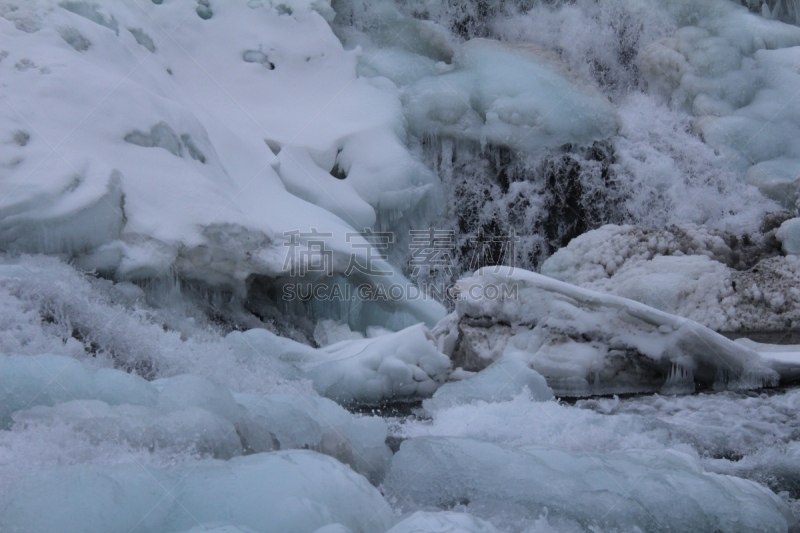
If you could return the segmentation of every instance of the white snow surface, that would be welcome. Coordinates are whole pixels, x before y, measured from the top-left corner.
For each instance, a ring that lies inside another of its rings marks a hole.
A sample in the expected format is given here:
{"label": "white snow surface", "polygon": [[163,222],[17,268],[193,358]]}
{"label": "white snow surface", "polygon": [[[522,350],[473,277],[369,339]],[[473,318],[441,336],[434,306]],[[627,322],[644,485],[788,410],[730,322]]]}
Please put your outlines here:
{"label": "white snow surface", "polygon": [[[333,271],[345,271],[352,253],[364,260],[367,242],[347,234],[383,226],[424,205],[435,192],[433,177],[404,146],[403,111],[397,94],[356,75],[358,51],[345,51],[327,23],[334,13],[325,1],[281,3],[224,2],[213,5],[211,18],[203,19],[194,0],[158,3],[129,0],[101,6],[83,0],[20,2],[10,0],[2,6],[0,41],[4,107],[0,114],[6,138],[0,142],[0,160],[4,168],[4,193],[0,199],[0,246],[3,250],[60,254],[76,258],[80,265],[126,281],[171,274],[244,292],[244,280],[253,273],[274,277],[287,273],[299,259],[288,260],[285,231],[326,232]],[[416,320],[435,322],[442,314],[437,304],[401,302]],[[345,181],[330,175],[334,165],[347,174]],[[386,280],[371,277],[364,281],[379,284]]]}

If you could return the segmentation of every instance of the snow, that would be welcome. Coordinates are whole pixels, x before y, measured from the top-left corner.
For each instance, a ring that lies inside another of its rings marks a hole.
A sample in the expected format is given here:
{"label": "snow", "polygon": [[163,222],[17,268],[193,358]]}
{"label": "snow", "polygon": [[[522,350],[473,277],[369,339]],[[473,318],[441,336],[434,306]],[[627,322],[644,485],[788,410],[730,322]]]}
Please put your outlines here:
{"label": "snow", "polygon": [[465,370],[479,370],[501,354],[523,351],[531,368],[544,376],[556,395],[575,396],[665,390],[695,391],[695,387],[732,388],[757,388],[777,383],[779,376],[758,354],[715,333],[695,322],[672,315],[634,301],[577,287],[534,273],[508,267],[486,267],[457,283],[459,295],[456,305],[460,338],[451,356],[456,367],[466,361]]}
{"label": "snow", "polygon": [[437,350],[430,333],[421,324],[393,334],[369,339],[342,342],[320,349],[313,367],[306,372],[319,393],[343,404],[376,404],[391,399],[397,400],[425,398],[431,395],[445,381],[450,369],[450,359]]}
{"label": "snow", "polygon": [[[119,0],[1,0],[0,7],[0,386],[0,531],[306,531],[319,533],[433,531],[531,532],[648,530],[787,531],[797,530],[800,348],[725,339],[710,330],[788,332],[800,326],[800,241],[796,216],[800,151],[796,97],[800,35],[796,0],[627,0],[551,2],[284,0]],[[521,245],[506,260],[547,275],[507,267],[487,268],[458,282],[454,311],[426,298],[328,300],[279,297],[290,284],[376,289],[453,280],[472,270],[470,241],[515,231]],[[457,229],[453,270],[409,278],[409,229]],[[307,256],[289,257],[292,232],[302,232],[301,249],[323,232],[331,272],[309,276]],[[345,271],[380,252],[379,276]],[[394,233],[391,247],[369,247],[368,230]],[[638,393],[626,399],[596,395]],[[554,397],[589,397],[570,403]]]}
{"label": "snow", "polygon": [[[345,51],[329,27],[330,6],[322,2],[295,2],[291,16],[282,15],[280,6],[232,3],[214,6],[212,17],[201,16],[194,1],[158,3],[128,1],[100,8],[89,3],[44,1],[3,10],[1,48],[8,54],[2,62],[4,111],[0,117],[10,137],[1,144],[0,159],[7,168],[7,193],[0,203],[0,246],[6,250],[67,255],[116,279],[139,280],[169,274],[243,291],[245,278],[253,274],[275,277],[286,273],[286,231],[329,231],[334,271],[343,272],[352,253],[363,256],[365,248],[352,248],[345,235],[372,227],[391,229],[405,213],[427,209],[428,196],[436,194],[433,177],[404,147],[403,114],[398,95],[356,75],[357,51]],[[442,312],[431,301],[405,307],[414,316],[435,324]],[[266,53],[275,70],[249,60],[254,53]],[[335,163],[347,173],[346,181],[329,175]],[[269,145],[281,149],[276,158]]]}
{"label": "snow", "polygon": [[391,494],[396,494],[409,506],[443,506],[462,505],[480,517],[488,518],[500,515],[532,519],[546,512],[548,522],[562,527],[616,529],[677,530],[694,529],[729,531],[785,531],[796,523],[787,506],[775,495],[756,483],[739,478],[703,472],[698,462],[687,455],[670,451],[657,452],[633,451],[600,455],[536,446],[513,448],[463,438],[421,437],[404,442],[396,455],[384,487]]}

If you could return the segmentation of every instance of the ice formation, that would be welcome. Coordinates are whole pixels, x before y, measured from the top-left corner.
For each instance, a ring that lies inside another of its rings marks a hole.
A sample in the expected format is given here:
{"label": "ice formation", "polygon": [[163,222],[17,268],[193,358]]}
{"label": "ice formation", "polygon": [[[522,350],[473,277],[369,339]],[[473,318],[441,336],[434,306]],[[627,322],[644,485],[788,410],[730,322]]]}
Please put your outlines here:
{"label": "ice formation", "polygon": [[497,529],[492,524],[464,513],[448,512],[430,512],[418,511],[394,526],[386,533],[424,533],[428,532],[445,533],[497,533]]}
{"label": "ice formation", "polygon": [[671,315],[634,301],[584,289],[537,274],[507,267],[486,267],[456,284],[459,295],[455,313],[436,328],[442,344],[452,356],[454,366],[461,366],[466,370],[480,370],[501,356],[516,352],[524,353],[531,368],[543,375],[557,395],[573,396],[663,390],[692,391],[699,388],[754,388],[777,384],[779,376],[758,354],[690,320]]}
{"label": "ice formation", "polygon": [[[798,502],[797,390],[752,391],[748,389],[800,380],[798,347],[728,340],[710,331],[794,330],[800,322],[798,206],[800,159],[796,94],[800,37],[797,0],[576,0],[568,2],[377,0],[121,0],[0,0],[0,455],[0,531],[305,531],[317,533],[443,531],[721,530],[797,530]],[[294,282],[343,290],[451,282],[481,266],[505,263],[542,272],[562,281],[506,266],[458,282],[454,314],[429,298],[281,298]],[[449,268],[419,272],[410,264],[410,229],[453,231]],[[658,391],[656,395],[561,402],[552,397]],[[370,232],[393,232],[391,245],[379,249]],[[308,250],[323,249],[324,270],[314,270]],[[399,418],[356,415],[352,411],[413,413]],[[372,259],[381,277],[351,269]]]}
{"label": "ice formation", "polygon": [[548,400],[553,398],[553,392],[547,384],[545,378],[529,367],[526,354],[511,353],[496,361],[487,368],[462,380],[448,383],[439,388],[430,399],[425,400],[423,404],[426,410],[434,411],[455,405],[480,401],[499,401],[508,400],[524,392],[530,395],[534,399],[540,401]]}
{"label": "ice formation", "polygon": [[355,531],[381,533],[395,522],[391,509],[379,492],[363,478],[334,459],[309,451],[286,451],[231,459],[225,462],[208,460],[171,471],[148,469],[139,465],[94,467],[65,467],[30,477],[0,499],[0,523],[5,531],[45,532],[65,529],[92,532],[137,531],[184,531],[196,526],[202,528],[233,522],[237,528],[248,528],[260,531],[312,531],[332,523],[339,523]]}
{"label": "ice formation", "polygon": [[[694,529],[729,531],[785,531],[797,523],[788,508],[778,497],[758,484],[735,477],[706,473],[694,459],[676,452],[630,452],[601,455],[570,452],[554,448],[526,446],[513,449],[489,443],[467,439],[436,437],[421,437],[402,443],[384,487],[391,493],[396,493],[410,506],[447,506],[462,505],[479,516],[490,517],[505,514],[534,518],[545,512],[551,524],[588,530],[595,527],[606,530],[640,528],[652,531]],[[418,477],[413,484],[411,476]]]}

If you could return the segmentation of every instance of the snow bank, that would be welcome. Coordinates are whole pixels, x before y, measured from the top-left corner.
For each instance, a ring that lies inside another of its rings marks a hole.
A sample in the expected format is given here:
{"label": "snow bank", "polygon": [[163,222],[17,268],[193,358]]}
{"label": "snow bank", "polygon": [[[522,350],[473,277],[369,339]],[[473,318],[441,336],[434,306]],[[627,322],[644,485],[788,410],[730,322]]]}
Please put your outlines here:
{"label": "snow bank", "polygon": [[144,531],[181,531],[197,526],[232,523],[241,530],[274,531],[312,531],[332,523],[339,523],[355,531],[383,532],[394,523],[393,512],[379,492],[362,477],[334,459],[309,451],[284,451],[232,459],[226,462],[208,460],[169,471],[149,470],[139,466],[69,467],[47,471],[27,478],[0,500],[0,526],[7,531],[43,532],[61,530],[78,530],[90,532]]}
{"label": "snow bank", "polygon": [[[0,115],[6,137],[0,141],[0,162],[6,170],[6,194],[0,203],[0,249],[12,251],[62,254],[76,259],[80,266],[123,280],[141,280],[170,274],[243,293],[245,280],[253,274],[275,277],[287,273],[295,264],[287,260],[288,231],[332,233],[326,242],[334,272],[344,272],[352,253],[364,260],[368,243],[345,235],[372,227],[389,231],[407,214],[427,211],[436,193],[433,176],[405,148],[401,102],[395,92],[356,75],[358,51],[345,51],[327,23],[334,15],[326,2],[294,1],[290,9],[282,4],[235,2],[203,7],[191,0],[164,3],[125,1],[102,7],[89,2],[45,0],[33,3],[12,2],[0,17],[4,108]],[[434,323],[443,313],[430,302],[407,306],[414,317]]]}
{"label": "snow bank", "polygon": [[422,437],[405,441],[396,455],[384,488],[390,494],[396,494],[410,505],[446,507],[460,505],[483,518],[530,520],[544,513],[551,525],[567,528],[632,529],[637,527],[652,531],[691,530],[696,529],[726,531],[786,531],[798,525],[786,505],[767,489],[751,481],[703,472],[698,462],[687,455],[667,450],[659,452],[631,451],[606,455],[570,452],[554,448],[527,446],[514,449],[469,439]]}
{"label": "snow bank", "polygon": [[459,297],[452,326],[436,328],[443,340],[457,331],[458,337],[454,344],[451,338],[453,364],[468,370],[479,370],[504,354],[520,351],[526,354],[530,366],[545,377],[557,395],[578,396],[593,394],[671,390],[693,391],[696,386],[720,388],[760,387],[777,383],[779,376],[754,352],[707,329],[696,322],[671,315],[631,300],[587,290],[519,269],[487,267],[458,282]]}

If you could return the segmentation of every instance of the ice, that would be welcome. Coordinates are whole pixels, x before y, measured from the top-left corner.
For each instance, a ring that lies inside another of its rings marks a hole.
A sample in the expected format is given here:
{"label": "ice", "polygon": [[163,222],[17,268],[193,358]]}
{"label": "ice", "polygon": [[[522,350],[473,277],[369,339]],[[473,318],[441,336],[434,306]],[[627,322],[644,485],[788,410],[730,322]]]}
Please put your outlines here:
{"label": "ice", "polygon": [[[224,459],[240,455],[283,449],[312,449],[336,457],[375,481],[381,479],[387,467],[389,451],[385,444],[386,424],[379,418],[354,416],[332,401],[308,395],[309,391],[298,385],[294,394],[233,394],[226,388],[202,376],[182,375],[148,382],[141,378],[119,370],[93,367],[70,357],[49,355],[23,356],[0,356],[0,424],[15,431],[41,431],[53,438],[60,438],[65,427],[89,447],[111,442],[130,449],[155,451],[164,456],[179,457],[187,453]],[[71,462],[70,450],[59,461]]]}
{"label": "ice", "polygon": [[778,170],[776,178],[787,172],[780,167],[791,168],[791,159],[797,158],[796,131],[797,118],[788,104],[794,92],[789,88],[796,83],[797,49],[800,44],[800,31],[795,27],[760,18],[729,2],[707,2],[706,10],[697,12],[694,20],[687,20],[685,12],[677,15],[682,27],[671,37],[657,42],[641,51],[638,64],[652,88],[660,88],[674,104],[685,106],[697,117],[695,128],[712,147],[726,155],[730,167],[742,175],[753,165],[769,161],[760,171]]}
{"label": "ice", "polygon": [[464,370],[479,370],[501,355],[516,352],[524,352],[532,369],[544,376],[556,395],[579,396],[591,394],[654,391],[662,389],[693,391],[695,387],[732,388],[754,388],[777,384],[779,376],[758,354],[717,334],[697,323],[630,300],[577,287],[537,274],[507,267],[486,267],[457,283],[459,298],[456,303],[459,338],[452,353],[454,366],[464,366]]}
{"label": "ice", "polygon": [[421,323],[400,331],[366,339],[345,340],[316,349],[279,337],[265,330],[252,330],[242,333],[233,333],[228,336],[239,344],[239,349],[255,360],[277,360],[276,370],[288,377],[292,375],[310,380],[319,394],[346,406],[378,404],[388,401],[411,401],[430,396],[447,378],[451,370],[450,359],[438,350],[431,334]]}
{"label": "ice", "polygon": [[776,233],[776,237],[781,241],[783,251],[787,254],[796,255],[800,254],[800,219],[796,218],[787,221],[782,224]]}
{"label": "ice", "polygon": [[553,398],[553,391],[547,385],[546,379],[529,367],[525,354],[510,353],[497,360],[487,368],[463,380],[447,383],[438,389],[431,398],[422,402],[427,411],[434,411],[460,404],[472,403],[480,401],[486,402],[510,400],[524,391],[535,401],[546,401]]}
{"label": "ice", "polygon": [[0,407],[0,425],[4,427],[9,424],[11,415],[17,411],[38,405],[51,405],[75,399],[97,399],[112,405],[128,404],[143,406],[154,406],[158,396],[157,390],[145,380],[137,376],[114,370],[93,368],[70,357],[51,355],[21,356],[8,356],[0,354]]}
{"label": "ice", "polygon": [[605,530],[641,528],[650,531],[661,531],[695,529],[726,531],[786,531],[797,524],[785,503],[761,485],[738,478],[703,472],[698,461],[684,454],[667,450],[658,452],[632,451],[604,454],[583,453],[538,446],[523,446],[515,449],[475,440],[455,438],[420,437],[403,442],[383,488],[406,502],[406,507],[423,506],[447,507],[460,505],[480,517],[525,522],[546,513],[550,525],[587,529],[598,528]]}
{"label": "ice", "polygon": [[383,532],[394,523],[393,513],[379,492],[362,477],[334,459],[309,451],[282,451],[232,459],[226,462],[209,460],[169,471],[149,470],[141,466],[71,467],[49,470],[26,479],[0,500],[0,524],[5,531],[42,532],[60,530],[78,530],[90,532],[137,531],[183,531],[206,524],[233,523],[240,529],[262,531],[313,531],[328,524],[339,523],[355,531]]}
{"label": "ice", "polygon": [[239,394],[235,398],[247,411],[241,422],[246,430],[245,446],[247,451],[257,453],[277,449],[310,449],[336,458],[370,479],[374,483],[379,482],[385,474],[391,454],[385,443],[387,432],[385,421],[376,417],[355,417],[334,402],[325,398],[296,395],[266,395],[262,396]]}
{"label": "ice", "polygon": [[393,334],[362,340],[344,341],[318,350],[312,359],[307,363],[310,367],[306,375],[313,381],[315,389],[322,395],[331,398],[344,405],[363,404],[378,404],[388,400],[402,401],[429,397],[445,380],[450,371],[450,359],[438,350],[429,331],[419,324]]}
{"label": "ice", "polygon": [[400,522],[385,533],[497,533],[497,529],[492,524],[464,513],[452,512],[430,512],[418,511]]}
{"label": "ice", "polygon": [[533,46],[499,42],[483,39],[473,39],[458,48],[451,70],[436,76],[422,78],[405,90],[404,99],[411,129],[419,134],[446,136],[534,151],[571,142],[582,145],[603,139],[614,133],[618,125],[615,113],[609,102],[587,82],[569,72],[552,57]]}
{"label": "ice", "polygon": [[797,383],[800,379],[800,345],[793,345],[783,344],[779,345],[756,342],[746,338],[739,338],[737,342],[757,352],[765,359],[781,374],[781,381],[788,384]]}

